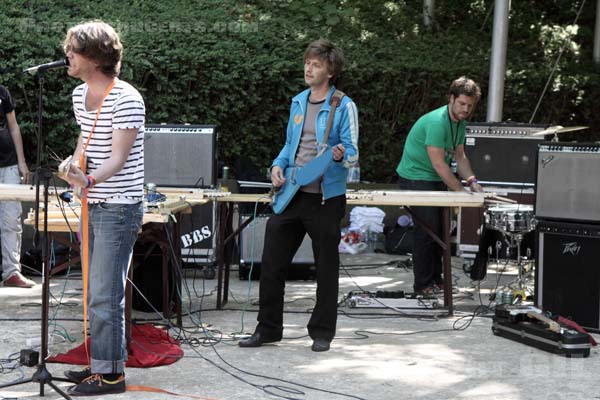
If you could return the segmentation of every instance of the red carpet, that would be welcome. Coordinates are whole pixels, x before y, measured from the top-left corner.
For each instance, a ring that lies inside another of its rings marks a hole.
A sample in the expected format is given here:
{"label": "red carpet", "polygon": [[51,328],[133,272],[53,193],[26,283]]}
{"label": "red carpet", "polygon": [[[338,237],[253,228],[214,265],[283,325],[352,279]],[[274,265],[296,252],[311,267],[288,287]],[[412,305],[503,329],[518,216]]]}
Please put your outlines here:
{"label": "red carpet", "polygon": [[[151,325],[132,325],[132,338],[129,350],[129,356],[126,365],[128,367],[148,368],[156,366],[172,364],[183,356],[183,351],[178,343],[169,336],[167,331],[159,329]],[[51,357],[46,361],[50,362],[80,365],[88,365],[85,347],[83,343],[77,347],[72,349],[66,353]],[[88,349],[90,349],[89,344],[88,338]]]}

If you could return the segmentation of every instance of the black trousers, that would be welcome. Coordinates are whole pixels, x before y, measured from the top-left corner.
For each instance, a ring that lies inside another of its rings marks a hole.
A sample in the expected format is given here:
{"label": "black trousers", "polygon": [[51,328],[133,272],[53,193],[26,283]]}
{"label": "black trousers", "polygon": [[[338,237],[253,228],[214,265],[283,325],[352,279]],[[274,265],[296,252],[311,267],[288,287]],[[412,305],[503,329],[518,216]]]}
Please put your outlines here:
{"label": "black trousers", "polygon": [[256,330],[268,339],[275,340],[281,339],[283,332],[283,315],[285,282],[292,260],[306,233],[310,236],[315,257],[317,286],[316,303],[308,325],[308,331],[311,338],[321,338],[332,340],[336,331],[339,275],[339,256],[338,247],[340,239],[340,223],[345,214],[346,199],[344,195],[329,199],[322,204],[322,194],[298,192],[282,214],[270,217],[266,227],[260,279],[258,325]]}
{"label": "black trousers", "polygon": [[[415,227],[413,249],[413,262],[414,282],[413,287],[415,291],[419,291],[435,283],[441,283],[442,279],[442,262],[443,250],[419,224],[415,223]],[[436,235],[441,238],[443,237],[443,209],[439,207],[411,207],[411,209],[418,218],[427,224]],[[400,189],[407,190],[446,191],[446,185],[442,182],[410,180],[400,177],[399,185]]]}

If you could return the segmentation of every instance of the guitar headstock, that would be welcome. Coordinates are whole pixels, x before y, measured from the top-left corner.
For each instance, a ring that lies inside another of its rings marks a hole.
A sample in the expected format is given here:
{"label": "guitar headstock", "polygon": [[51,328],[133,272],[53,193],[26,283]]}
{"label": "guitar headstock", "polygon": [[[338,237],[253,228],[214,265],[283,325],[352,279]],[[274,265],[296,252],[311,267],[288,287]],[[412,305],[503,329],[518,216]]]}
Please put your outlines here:
{"label": "guitar headstock", "polygon": [[58,175],[61,179],[66,180],[66,177],[69,171],[70,167],[72,163],[72,155],[71,155],[66,158],[66,159],[62,161],[58,168]]}

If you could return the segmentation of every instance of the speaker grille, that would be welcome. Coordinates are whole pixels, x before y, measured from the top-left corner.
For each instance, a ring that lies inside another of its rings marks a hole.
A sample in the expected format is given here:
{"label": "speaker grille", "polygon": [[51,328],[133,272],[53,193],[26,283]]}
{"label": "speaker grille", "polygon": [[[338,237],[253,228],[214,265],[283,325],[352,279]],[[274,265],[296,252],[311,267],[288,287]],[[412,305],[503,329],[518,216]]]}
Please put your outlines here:
{"label": "speaker grille", "polygon": [[571,319],[588,329],[597,331],[600,327],[600,269],[598,262],[600,255],[600,227],[592,225],[571,224],[563,222],[539,221],[538,226],[538,256],[536,262],[536,304],[544,309]]}
{"label": "speaker grille", "polygon": [[598,174],[600,170],[600,145],[594,144],[577,144],[552,142],[540,145],[537,163],[537,178],[535,212],[537,218],[558,219],[562,220],[600,222],[600,207],[597,202],[600,195],[600,185],[597,184]]}
{"label": "speaker grille", "polygon": [[148,125],[145,129],[144,151],[145,167],[145,183],[154,183],[160,186],[183,187],[214,187],[216,183],[216,127],[212,125]]}

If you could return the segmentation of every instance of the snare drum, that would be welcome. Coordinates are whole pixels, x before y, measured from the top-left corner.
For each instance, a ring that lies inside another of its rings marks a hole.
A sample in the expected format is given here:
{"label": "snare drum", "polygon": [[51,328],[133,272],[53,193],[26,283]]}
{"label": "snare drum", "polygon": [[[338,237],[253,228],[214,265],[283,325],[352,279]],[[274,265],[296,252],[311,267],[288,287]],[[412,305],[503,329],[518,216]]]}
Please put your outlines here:
{"label": "snare drum", "polygon": [[486,223],[490,228],[504,232],[527,232],[532,231],[535,227],[535,223],[532,205],[512,204],[503,205],[505,204],[488,208],[485,213]]}

